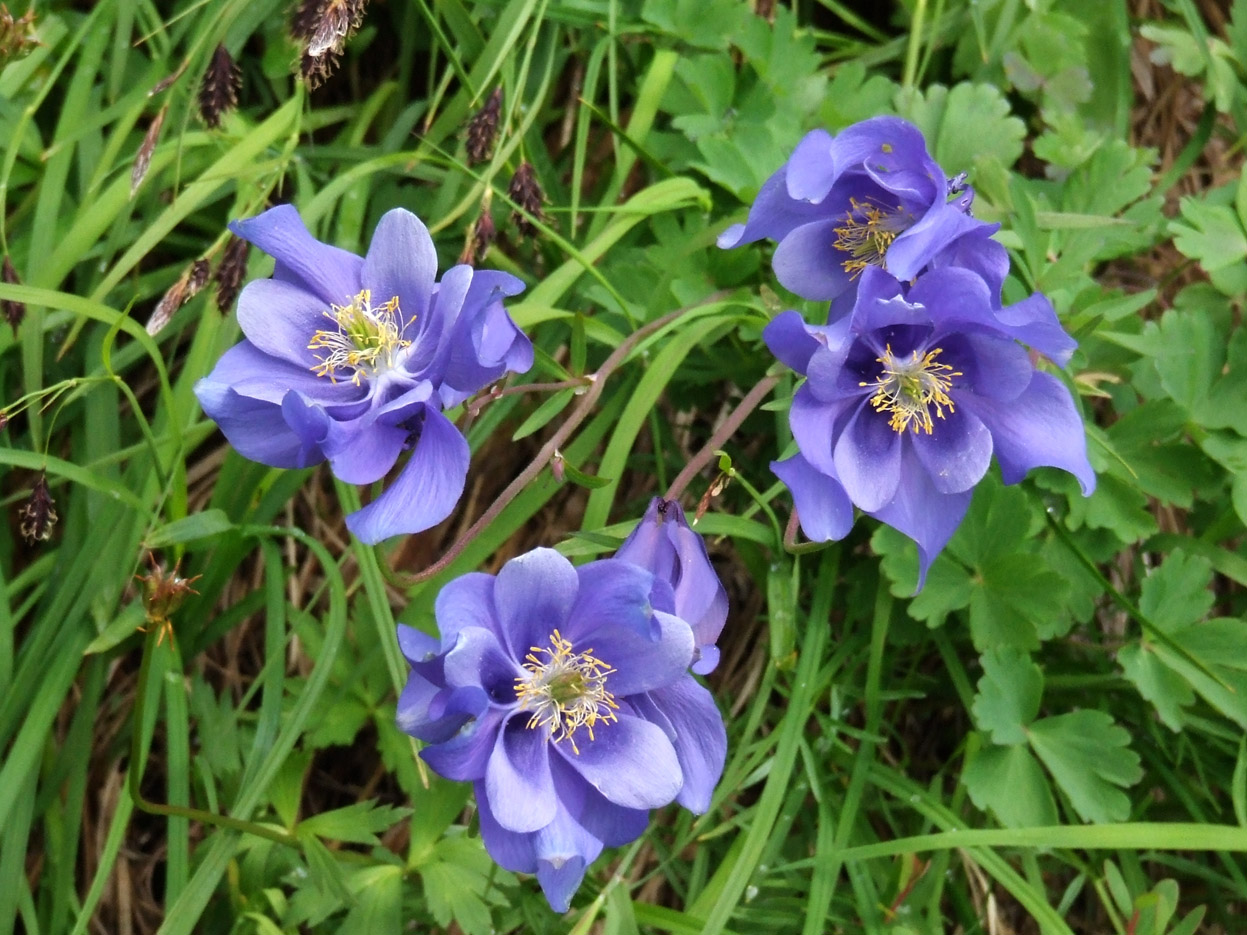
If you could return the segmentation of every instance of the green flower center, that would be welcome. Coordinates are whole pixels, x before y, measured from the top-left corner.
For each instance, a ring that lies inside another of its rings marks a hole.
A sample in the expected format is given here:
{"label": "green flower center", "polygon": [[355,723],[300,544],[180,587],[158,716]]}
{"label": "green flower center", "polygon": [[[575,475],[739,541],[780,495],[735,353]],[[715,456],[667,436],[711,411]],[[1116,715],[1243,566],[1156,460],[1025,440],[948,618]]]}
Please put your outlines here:
{"label": "green flower center", "polygon": [[834,248],[849,256],[841,262],[842,268],[854,278],[870,265],[886,268],[885,260],[887,251],[897,236],[907,228],[903,207],[899,205],[893,211],[875,202],[850,199],[850,210],[844,215],[840,226],[833,228],[836,238],[833,242]]}
{"label": "green flower center", "polygon": [[878,411],[890,414],[889,426],[898,433],[911,429],[916,435],[920,430],[930,435],[933,431],[932,411],[936,418],[943,419],[945,406],[950,413],[955,411],[954,404],[948,393],[952,385],[952,378],[964,375],[937,360],[943,349],[936,348],[926,352],[915,350],[907,357],[896,358],[888,345],[877,361],[884,366],[880,375],[874,382],[862,382],[860,386],[876,388],[869,402]]}
{"label": "green flower center", "polygon": [[516,678],[516,694],[520,709],[534,712],[526,725],[530,729],[544,726],[553,742],[569,741],[574,753],[580,754],[573,735],[583,726],[593,741],[595,725],[617,721],[617,705],[611,692],[606,689],[607,676],[617,671],[593,655],[592,648],[576,654],[573,645],[555,629],[551,635],[549,647],[531,647],[523,666],[528,674]]}
{"label": "green flower center", "polygon": [[333,323],[333,327],[315,331],[307,348],[314,351],[318,364],[310,369],[319,377],[327,377],[336,384],[340,372],[350,371],[352,382],[358,386],[364,377],[370,377],[393,366],[395,352],[411,343],[401,337],[405,326],[397,295],[379,306],[371,305],[371,290],[364,289],[346,306],[334,305],[322,314]]}

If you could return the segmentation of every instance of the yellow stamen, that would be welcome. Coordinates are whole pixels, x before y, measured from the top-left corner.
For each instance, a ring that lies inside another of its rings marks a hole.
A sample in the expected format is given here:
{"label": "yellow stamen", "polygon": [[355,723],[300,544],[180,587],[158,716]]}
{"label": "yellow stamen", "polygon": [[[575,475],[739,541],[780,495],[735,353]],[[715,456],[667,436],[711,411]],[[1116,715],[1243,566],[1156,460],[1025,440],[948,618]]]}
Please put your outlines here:
{"label": "yellow stamen", "polygon": [[914,350],[908,358],[895,359],[889,345],[877,360],[884,367],[881,374],[873,383],[861,382],[860,386],[877,388],[869,403],[878,411],[892,414],[888,425],[899,434],[909,428],[916,434],[921,430],[930,435],[933,431],[932,407],[936,418],[944,419],[944,406],[950,413],[955,411],[954,404],[948,393],[952,385],[952,378],[964,375],[936,359],[942,352],[941,347],[925,352]]}
{"label": "yellow stamen", "polygon": [[850,256],[842,262],[842,268],[854,278],[870,265],[886,268],[885,260],[887,251],[897,236],[906,229],[903,207],[899,205],[892,211],[872,201],[860,201],[850,198],[850,211],[844,214],[841,226],[832,229],[837,235],[832,247]]}
{"label": "yellow stamen", "polygon": [[307,348],[325,353],[315,355],[319,363],[311,369],[319,377],[327,377],[336,384],[337,372],[346,369],[353,370],[351,381],[358,386],[363,378],[374,376],[380,371],[394,366],[394,351],[409,346],[411,342],[402,338],[405,324],[396,295],[377,307],[372,306],[370,290],[364,289],[346,306],[333,305],[323,315],[335,324],[333,328],[315,331]]}
{"label": "yellow stamen", "polygon": [[606,677],[617,670],[593,656],[593,649],[574,654],[572,644],[555,629],[551,635],[549,648],[532,646],[523,667],[529,674],[516,678],[516,693],[520,710],[532,710],[533,714],[527,724],[528,728],[544,727],[553,742],[568,740],[575,754],[580,754],[573,735],[583,726],[593,741],[595,724],[617,722],[617,705],[613,695],[606,688]]}

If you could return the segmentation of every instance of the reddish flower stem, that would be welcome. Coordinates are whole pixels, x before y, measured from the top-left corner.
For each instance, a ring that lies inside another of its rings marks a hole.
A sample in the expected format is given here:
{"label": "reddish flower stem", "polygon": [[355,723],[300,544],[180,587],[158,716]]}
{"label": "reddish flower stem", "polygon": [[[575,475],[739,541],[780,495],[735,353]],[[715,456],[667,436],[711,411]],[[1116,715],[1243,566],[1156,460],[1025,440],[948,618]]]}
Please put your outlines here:
{"label": "reddish flower stem", "polygon": [[605,386],[606,378],[623,363],[634,348],[643,340],[691,310],[720,300],[727,292],[720,291],[695,304],[675,310],[643,326],[625,339],[607,358],[595,373],[587,376],[587,388],[567,417],[530,463],[504,490],[461,537],[435,562],[404,581],[409,586],[427,580],[448,567],[485,528],[535,479],[592,411]]}
{"label": "reddish flower stem", "polygon": [[709,463],[716,453],[736,431],[744,420],[761,402],[770,392],[779,381],[779,375],[770,375],[765,377],[747,393],[736,407],[714,432],[705,444],[680,472],[669,486],[664,499],[669,500],[677,499],[696,475]]}

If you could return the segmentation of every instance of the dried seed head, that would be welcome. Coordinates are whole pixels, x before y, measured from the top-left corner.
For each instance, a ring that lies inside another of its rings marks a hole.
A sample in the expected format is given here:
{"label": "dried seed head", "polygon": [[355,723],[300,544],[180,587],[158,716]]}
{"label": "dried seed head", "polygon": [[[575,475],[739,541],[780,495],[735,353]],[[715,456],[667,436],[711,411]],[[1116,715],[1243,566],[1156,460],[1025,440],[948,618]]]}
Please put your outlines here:
{"label": "dried seed head", "polygon": [[466,133],[466,147],[469,166],[487,161],[491,157],[500,119],[503,92],[500,85],[491,94],[484,105],[468,122]]}
{"label": "dried seed head", "polygon": [[223,313],[227,313],[232,306],[238,294],[246,272],[248,249],[247,242],[235,236],[231,236],[225,247],[222,259],[216,270],[215,277],[217,285],[216,298],[218,309]]}
{"label": "dried seed head", "polygon": [[319,57],[331,51],[337,53],[341,52],[347,39],[362,23],[367,0],[322,0],[311,34],[306,39],[307,44],[306,51],[308,55]]}
{"label": "dried seed head", "polygon": [[148,171],[153,153],[159,138],[160,131],[168,108],[167,104],[160,110],[152,121],[137,154],[132,168],[131,185],[131,198],[135,194],[143,181]]}
{"label": "dried seed head", "polygon": [[311,39],[316,30],[325,0],[300,0],[295,10],[291,24],[291,35],[299,42],[306,43]]}
{"label": "dried seed head", "polygon": [[463,251],[459,259],[459,263],[473,265],[483,261],[497,234],[496,226],[487,205],[472,226]]}
{"label": "dried seed head", "polygon": [[55,502],[49,494],[45,474],[41,474],[35,484],[30,496],[19,512],[20,532],[30,545],[38,541],[45,541],[50,537],[52,528],[59,518],[55,510]]}
{"label": "dried seed head", "polygon": [[222,115],[237,106],[237,97],[240,86],[241,74],[238,66],[228,52],[223,44],[218,44],[200,83],[198,102],[200,114],[209,128],[215,129],[220,126]]}
{"label": "dried seed head", "polygon": [[189,270],[187,289],[187,299],[197,294],[206,284],[209,278],[210,266],[208,259],[201,258],[193,262]]}
{"label": "dried seed head", "polygon": [[187,299],[188,276],[184,273],[166,292],[153,311],[144,328],[148,334],[154,336],[166,326],[176,311]]}
{"label": "dried seed head", "polygon": [[[25,303],[16,300],[2,299],[0,305],[4,316],[13,330],[15,337],[21,323],[24,319],[26,312]],[[12,285],[20,285],[20,281],[13,266],[10,257],[6,254],[0,267],[2,271],[2,278],[4,283]]]}
{"label": "dried seed head", "polygon": [[313,56],[305,52],[301,57],[300,66],[300,74],[312,90],[319,88],[335,71],[339,63],[339,54],[332,50],[320,56]]}
{"label": "dried seed head", "polygon": [[543,220],[542,206],[544,199],[544,194],[536,178],[534,169],[530,163],[526,161],[520,164],[510,182],[508,189],[508,196],[520,210],[512,211],[511,219],[521,237],[532,237],[536,231],[533,221]]}
{"label": "dried seed head", "polygon": [[0,66],[16,61],[26,56],[35,47],[42,44],[34,36],[34,12],[33,7],[19,18],[14,18],[5,4],[0,3]]}
{"label": "dried seed head", "polygon": [[148,625],[159,628],[158,643],[167,634],[172,638],[171,616],[182,604],[189,594],[199,594],[191,586],[201,575],[185,579],[180,576],[180,560],[167,572],[150,551],[148,557],[151,573],[147,575],[135,575],[136,579],[142,583],[142,600]]}

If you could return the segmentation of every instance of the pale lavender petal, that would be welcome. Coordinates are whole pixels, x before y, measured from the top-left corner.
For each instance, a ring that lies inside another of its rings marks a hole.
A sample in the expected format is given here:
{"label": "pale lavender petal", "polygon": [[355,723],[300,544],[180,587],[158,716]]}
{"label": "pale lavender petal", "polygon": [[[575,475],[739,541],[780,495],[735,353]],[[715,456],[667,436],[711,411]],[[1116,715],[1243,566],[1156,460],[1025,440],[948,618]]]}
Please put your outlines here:
{"label": "pale lavender petal", "polygon": [[628,630],[647,642],[656,637],[659,629],[653,618],[654,609],[651,605],[650,596],[655,584],[655,574],[637,564],[616,558],[590,562],[577,568],[578,592],[563,632],[564,637],[578,644],[604,628],[610,631],[617,629]]}
{"label": "pale lavender petal", "polygon": [[558,805],[550,772],[548,735],[545,728],[526,728],[528,716],[521,713],[508,719],[498,734],[494,749],[488,760],[484,780],[491,811],[501,827],[514,832],[537,831],[553,820]]}
{"label": "pale lavender petal", "polygon": [[939,358],[940,362],[954,367],[961,375],[952,377],[955,390],[967,389],[977,395],[989,397],[1000,402],[1007,402],[1017,398],[1029,386],[1034,369],[1027,351],[1013,339],[992,332],[967,330],[934,340],[948,352]]}
{"label": "pale lavender petal", "polygon": [[468,627],[480,627],[489,629],[501,637],[501,631],[495,611],[494,598],[495,576],[479,572],[471,572],[453,579],[441,588],[435,600],[434,613],[442,640],[442,645],[448,647],[452,645],[459,632]]}
{"label": "pale lavender petal", "polygon": [[916,223],[897,237],[887,250],[886,259],[888,271],[901,280],[912,280],[943,249],[958,238],[982,226],[984,223],[966,215],[952,206],[940,204],[935,207]]}
{"label": "pale lavender petal", "polygon": [[889,501],[896,492],[902,476],[901,461],[901,434],[891,428],[887,414],[875,411],[867,401],[863,400],[836,441],[834,452],[835,472],[852,502],[866,512],[877,510]]}
{"label": "pale lavender petal", "polygon": [[727,739],[723,719],[709,691],[689,675],[670,684],[652,691],[633,702],[646,717],[646,707],[652,705],[663,718],[649,718],[670,731],[668,735],[675,749],[683,777],[683,785],[677,798],[678,803],[699,815],[709,809],[714,789],[722,775],[726,757]]}
{"label": "pale lavender petal", "polygon": [[1001,302],[1001,294],[1004,281],[1008,274],[1010,263],[1007,251],[1001,244],[990,238],[999,225],[991,224],[966,233],[941,250],[931,261],[931,268],[954,267],[964,268],[981,277],[987,283],[993,307],[998,307]]}
{"label": "pale lavender petal", "polygon": [[527,674],[505,648],[491,629],[474,626],[461,629],[452,647],[445,653],[443,665],[446,685],[453,687],[465,687],[474,686],[482,688],[494,704],[510,705],[516,701],[515,687],[517,679]]}
{"label": "pale lavender petal", "polygon": [[525,287],[521,281],[507,274],[494,271],[479,271],[474,274],[448,336],[449,345],[445,370],[443,395],[446,406],[456,404],[509,372],[524,372],[531,368],[533,357],[532,343],[513,321],[502,303],[504,297],[518,294]]}
{"label": "pale lavender petal", "polygon": [[206,415],[215,421],[235,449],[250,460],[274,467],[288,468],[305,467],[317,462],[319,458],[309,459],[309,454],[301,440],[286,423],[279,404],[240,395],[228,386],[201,379],[195,386],[195,393]]}
{"label": "pale lavender petal", "polygon": [[746,225],[732,225],[717,239],[717,246],[726,249],[762,239],[780,240],[796,227],[827,215],[821,206],[794,199],[789,194],[787,184],[787,166],[782,167],[763,184],[750,210]]}
{"label": "pale lavender petal", "polygon": [[405,624],[399,623],[396,628],[399,647],[405,658],[410,662],[424,662],[440,651],[441,644],[439,640],[432,636]]}
{"label": "pale lavender petal", "polygon": [[325,302],[300,286],[274,279],[261,279],[250,282],[243,289],[237,302],[237,318],[244,335],[260,351],[310,371],[317,365],[317,359],[308,346],[317,330],[338,331],[337,321],[326,315],[327,307]]}
{"label": "pale lavender petal", "polygon": [[623,807],[641,809],[661,807],[675,799],[683,783],[679,762],[674,747],[660,727],[621,710],[617,721],[598,726],[593,740],[580,740],[581,732],[577,733],[579,753],[575,753],[568,743],[555,744],[555,748],[566,763],[608,800]]}
{"label": "pale lavender petal", "polygon": [[343,406],[359,401],[367,392],[366,387],[356,387],[349,381],[333,382],[326,378],[319,378],[308,368],[292,364],[264,353],[249,342],[244,340],[226,351],[205,379],[212,383],[227,385],[241,395],[273,403],[280,403],[288,391],[294,390],[306,397],[328,406]]}
{"label": "pale lavender petal", "polygon": [[842,265],[841,256],[833,247],[836,236],[834,229],[837,222],[833,219],[815,221],[795,228],[780,241],[773,256],[772,265],[776,277],[783,286],[803,298],[815,301],[831,300],[852,286],[852,278]]}
{"label": "pale lavender petal", "polygon": [[475,781],[474,790],[483,843],[493,860],[506,870],[519,873],[536,873],[538,868],[535,847],[535,836],[532,832],[522,833],[511,831],[501,826],[494,815],[485,781]]}
{"label": "pale lavender petal", "polygon": [[381,496],[362,509],[346,516],[347,527],[362,541],[371,545],[393,535],[420,532],[442,521],[450,514],[462,493],[469,461],[469,449],[466,441],[446,416],[426,405],[424,420],[412,455],[397,477]]}
{"label": "pale lavender petal", "polygon": [[980,481],[989,467],[993,448],[991,435],[985,425],[973,414],[960,407],[952,411],[946,410],[943,419],[934,419],[934,431],[929,435],[921,431],[910,436],[917,455],[939,493],[950,494],[968,490]]}
{"label": "pale lavender petal", "polygon": [[780,314],[767,325],[762,333],[763,340],[774,356],[786,365],[798,373],[805,375],[811,356],[824,345],[810,331],[802,316],[797,311],[789,310]]}
{"label": "pale lavender petal", "polygon": [[626,808],[610,802],[592,787],[560,757],[552,757],[551,768],[560,802],[582,828],[607,847],[618,847],[631,842],[643,834],[648,825],[649,810]]}
{"label": "pale lavender petal", "polygon": [[881,116],[856,123],[837,134],[831,148],[837,174],[861,167],[869,161],[871,165],[887,167],[896,165],[892,159],[886,163],[879,161],[888,157],[922,158],[926,156],[925,142],[920,131],[913,125],[897,117]]}
{"label": "pale lavender petal", "polygon": [[565,808],[560,807],[554,819],[549,824],[534,835],[535,850],[538,860],[537,879],[552,910],[557,913],[568,912],[572,898],[582,881],[588,865],[601,853],[602,843],[575,821]]}
{"label": "pale lavender petal", "polygon": [[797,145],[787,163],[787,192],[794,200],[815,203],[821,202],[831,190],[837,175],[837,165],[833,157],[833,141],[831,135],[821,128],[808,133]]}
{"label": "pale lavender petal", "polygon": [[420,437],[428,408],[424,405],[432,393],[432,384],[422,381],[390,402],[376,408],[353,424],[351,430],[332,432],[323,447],[334,474],[342,480],[354,484],[370,484],[384,477],[395,464],[400,454]]}
{"label": "pale lavender petal", "polygon": [[1095,474],[1087,458],[1085,428],[1067,386],[1050,374],[1036,371],[1027,390],[1018,398],[1006,404],[978,397],[967,397],[967,402],[991,432],[1005,483],[1018,483],[1033,467],[1050,466],[1066,470],[1078,479],[1084,496],[1089,496],[1096,487]]}
{"label": "pale lavender petal", "polygon": [[817,542],[842,539],[849,533],[854,521],[853,505],[838,479],[816,469],[799,453],[788,460],[769,464],[772,470],[789,489],[792,494],[802,529],[808,539]]}
{"label": "pale lavender petal", "polygon": [[364,285],[371,290],[374,307],[398,296],[400,311],[405,321],[421,321],[427,315],[437,270],[437,255],[427,228],[419,218],[405,209],[395,208],[385,213],[376,226],[363,267],[361,278]]}
{"label": "pale lavender petal", "polygon": [[833,475],[837,473],[833,456],[833,443],[839,432],[839,421],[861,403],[860,398],[847,398],[837,403],[824,402],[817,399],[808,384],[799,389],[794,397],[789,416],[790,427],[804,457],[817,469],[825,474]]}
{"label": "pale lavender petal", "polygon": [[301,441],[302,451],[299,460],[304,465],[318,463],[325,457],[323,447],[335,425],[321,405],[293,391],[287,393],[282,402],[282,416],[287,425]]}
{"label": "pale lavender petal", "polygon": [[1067,364],[1077,346],[1076,342],[1063,328],[1049,299],[1041,293],[1035,293],[1025,299],[996,311],[995,318],[998,325],[1010,336],[1026,344],[1061,366]]}
{"label": "pale lavender petal", "polygon": [[870,514],[917,542],[919,557],[919,578],[915,593],[922,588],[929,567],[961,523],[971,500],[971,491],[952,494],[941,494],[935,487],[911,446],[904,446],[902,470],[906,482],[899,485],[893,499]]}
{"label": "pale lavender petal", "polygon": [[499,572],[495,583],[494,598],[501,626],[514,659],[522,659],[535,647],[549,646],[552,630],[568,626],[570,612],[576,601],[579,586],[577,572],[567,559],[552,549],[538,548],[508,561]]}
{"label": "pale lavender petal", "polygon": [[347,304],[359,291],[363,260],[355,254],[320,242],[310,234],[296,209],[290,204],[277,206],[253,218],[236,221],[229,225],[233,232],[275,258],[277,262],[273,278],[301,286],[328,304]]}
{"label": "pale lavender petal", "polygon": [[[692,661],[694,642],[692,630],[688,623],[680,618],[660,611],[653,611],[654,636],[640,633],[628,626],[621,626],[605,619],[600,622],[592,617],[581,619],[577,638],[572,641],[576,652],[592,652],[593,657],[616,669],[606,679],[606,688],[617,697],[623,697],[665,685],[680,677]],[[587,608],[598,606],[609,612],[612,604],[607,598],[599,602],[582,605]]]}

